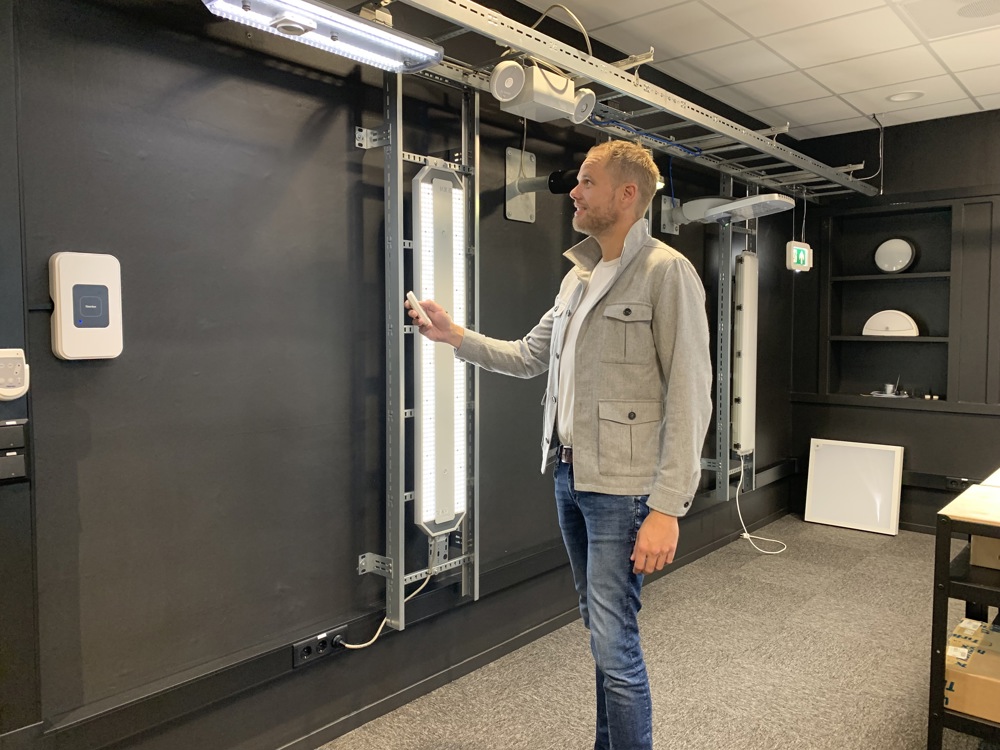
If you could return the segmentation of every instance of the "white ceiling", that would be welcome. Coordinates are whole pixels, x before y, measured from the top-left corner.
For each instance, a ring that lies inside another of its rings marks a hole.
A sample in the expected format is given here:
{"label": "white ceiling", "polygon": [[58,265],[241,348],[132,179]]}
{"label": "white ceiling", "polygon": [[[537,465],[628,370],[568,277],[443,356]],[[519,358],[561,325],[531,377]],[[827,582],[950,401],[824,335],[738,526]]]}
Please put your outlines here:
{"label": "white ceiling", "polygon": [[[652,66],[773,126],[789,123],[791,136],[803,139],[878,127],[869,115],[876,114],[885,126],[1000,108],[1000,0],[618,0],[562,0],[580,20],[591,36],[629,55],[655,49]],[[902,102],[889,101],[890,95],[918,91],[921,96]],[[551,5],[550,0],[520,0],[542,12]],[[555,8],[549,16],[576,28],[563,12]]]}

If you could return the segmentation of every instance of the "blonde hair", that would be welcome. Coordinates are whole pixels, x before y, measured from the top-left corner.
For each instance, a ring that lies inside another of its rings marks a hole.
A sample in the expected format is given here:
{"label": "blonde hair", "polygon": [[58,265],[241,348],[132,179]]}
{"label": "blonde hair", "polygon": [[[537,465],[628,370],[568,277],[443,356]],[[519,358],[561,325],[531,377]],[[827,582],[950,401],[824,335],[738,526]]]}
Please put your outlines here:
{"label": "blonde hair", "polygon": [[637,216],[642,216],[648,207],[656,191],[656,186],[661,177],[650,151],[637,143],[620,140],[612,140],[595,145],[588,153],[588,157],[594,156],[603,160],[621,183],[632,182],[636,184],[639,198]]}

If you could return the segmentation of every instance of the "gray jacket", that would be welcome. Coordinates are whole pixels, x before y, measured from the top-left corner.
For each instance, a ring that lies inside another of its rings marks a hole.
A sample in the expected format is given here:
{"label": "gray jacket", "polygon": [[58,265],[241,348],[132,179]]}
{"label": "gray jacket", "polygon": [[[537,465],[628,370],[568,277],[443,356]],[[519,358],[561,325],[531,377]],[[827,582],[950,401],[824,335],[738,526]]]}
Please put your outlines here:
{"label": "gray jacket", "polygon": [[[575,488],[579,490],[618,495],[648,495],[648,507],[675,516],[685,515],[700,481],[702,449],[711,413],[712,374],[704,288],[692,265],[678,252],[650,236],[644,218],[629,230],[615,279],[581,325],[576,348],[573,451]],[[564,254],[576,265],[564,278],[554,304],[531,331],[520,341],[499,341],[468,330],[456,353],[459,358],[494,372],[528,378],[549,371],[543,414],[542,468],[544,472],[551,445],[558,401],[559,359],[569,318],[578,306],[591,273],[602,257],[599,242],[589,237]]]}

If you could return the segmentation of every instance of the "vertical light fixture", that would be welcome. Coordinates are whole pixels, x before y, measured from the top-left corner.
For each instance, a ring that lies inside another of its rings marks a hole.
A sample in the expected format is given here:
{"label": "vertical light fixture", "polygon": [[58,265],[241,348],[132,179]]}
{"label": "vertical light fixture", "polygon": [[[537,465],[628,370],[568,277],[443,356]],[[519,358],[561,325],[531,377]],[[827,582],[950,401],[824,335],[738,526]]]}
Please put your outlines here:
{"label": "vertical light fixture", "polygon": [[[448,349],[418,335],[415,362],[416,403],[415,408],[415,523],[432,538],[456,530],[464,518],[467,506],[469,434],[467,408],[468,399],[467,366]],[[414,286],[420,299],[434,299],[450,312],[454,322],[465,327],[467,320],[467,253],[465,192],[461,178],[450,170],[427,166],[413,180],[415,256],[414,263]]]}
{"label": "vertical light fixture", "polygon": [[415,72],[439,63],[443,58],[443,48],[395,30],[389,26],[367,20],[318,0],[201,0],[210,11],[220,17],[237,22],[290,39],[387,71],[400,73]]}

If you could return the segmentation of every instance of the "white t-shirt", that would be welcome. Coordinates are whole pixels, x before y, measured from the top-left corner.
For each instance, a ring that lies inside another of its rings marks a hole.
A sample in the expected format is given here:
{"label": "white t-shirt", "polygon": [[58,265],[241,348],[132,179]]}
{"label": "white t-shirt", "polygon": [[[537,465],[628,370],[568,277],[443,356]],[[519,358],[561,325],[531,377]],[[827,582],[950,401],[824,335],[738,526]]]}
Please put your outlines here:
{"label": "white t-shirt", "polygon": [[573,311],[566,332],[560,357],[558,401],[557,406],[557,434],[562,445],[572,446],[573,428],[574,370],[575,351],[578,335],[583,322],[587,315],[609,287],[614,279],[620,263],[620,257],[610,261],[600,261],[592,272],[587,289],[577,309]]}

